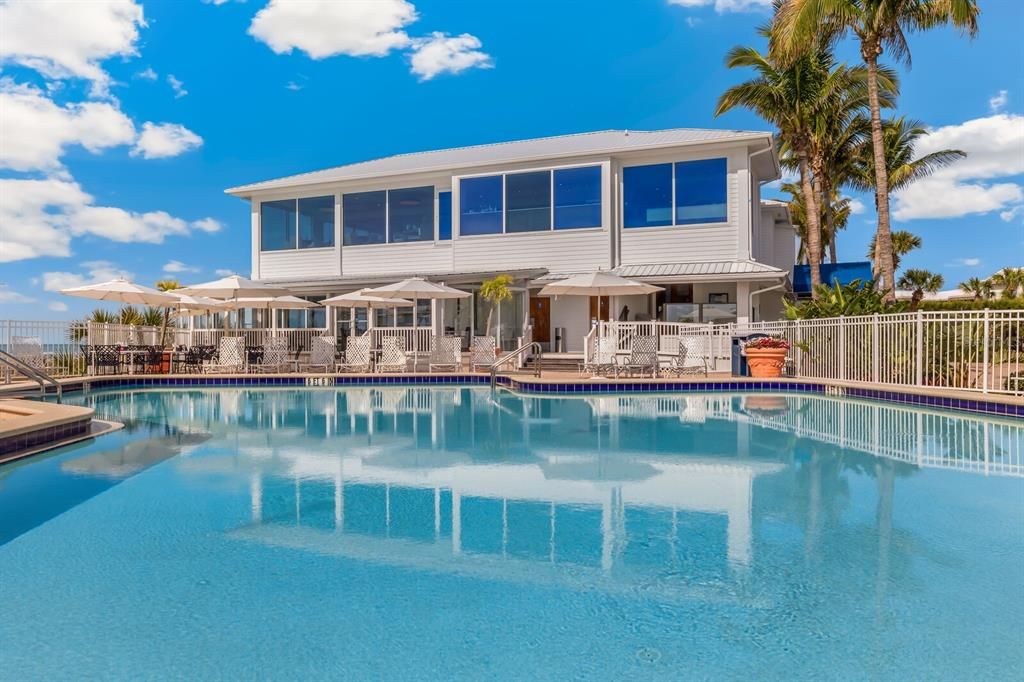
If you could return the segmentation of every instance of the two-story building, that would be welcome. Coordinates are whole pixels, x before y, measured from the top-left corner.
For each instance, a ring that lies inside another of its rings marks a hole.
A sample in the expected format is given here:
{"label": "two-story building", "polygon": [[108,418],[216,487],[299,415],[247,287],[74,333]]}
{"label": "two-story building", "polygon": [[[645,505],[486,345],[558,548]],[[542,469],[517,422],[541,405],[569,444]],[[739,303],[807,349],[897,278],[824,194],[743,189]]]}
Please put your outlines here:
{"label": "two-story building", "polygon": [[[490,304],[475,293],[483,281],[505,272],[514,278],[514,296],[494,314],[500,344],[507,348],[531,324],[533,339],[550,345],[558,328],[564,330],[565,350],[579,351],[593,319],[727,322],[777,318],[794,261],[796,240],[784,203],[760,200],[760,186],[781,176],[773,139],[769,133],[723,130],[677,129],[656,131],[613,130],[399,155],[231,188],[226,193],[251,201],[252,278],[277,283],[313,300],[419,275],[475,294],[465,300],[419,304],[417,325],[466,338],[484,333]],[[609,299],[537,296],[543,285],[568,275],[602,270],[665,287],[660,294]],[[413,310],[409,307],[374,311],[370,321],[365,310],[285,315],[285,324],[330,327],[343,334],[373,326],[413,326]]]}

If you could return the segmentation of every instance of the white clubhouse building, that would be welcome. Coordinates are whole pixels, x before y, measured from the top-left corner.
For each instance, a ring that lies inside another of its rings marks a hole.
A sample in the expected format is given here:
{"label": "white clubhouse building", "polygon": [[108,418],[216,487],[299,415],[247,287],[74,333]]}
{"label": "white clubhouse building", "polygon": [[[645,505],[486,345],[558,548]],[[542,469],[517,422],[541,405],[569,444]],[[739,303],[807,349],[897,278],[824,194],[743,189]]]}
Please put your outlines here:
{"label": "white clubhouse building", "polygon": [[[400,155],[231,188],[226,193],[251,201],[252,278],[280,284],[313,301],[367,287],[379,286],[417,275],[471,292],[497,273],[513,276],[515,295],[495,315],[500,345],[509,349],[529,324],[533,338],[552,350],[556,328],[564,329],[564,351],[579,352],[593,319],[736,322],[778,318],[794,261],[795,235],[784,204],[760,199],[760,186],[781,177],[774,142],[769,133],[698,129],[652,131],[614,130]],[[536,296],[543,285],[568,275],[602,270],[665,287],[656,295],[603,299],[568,296],[554,299]],[[463,300],[420,304],[416,326],[465,337],[484,334],[489,303],[477,296]],[[339,334],[362,333],[368,326],[412,326],[412,308],[373,311],[373,321],[363,309],[284,314],[282,324],[300,327],[329,327]]]}

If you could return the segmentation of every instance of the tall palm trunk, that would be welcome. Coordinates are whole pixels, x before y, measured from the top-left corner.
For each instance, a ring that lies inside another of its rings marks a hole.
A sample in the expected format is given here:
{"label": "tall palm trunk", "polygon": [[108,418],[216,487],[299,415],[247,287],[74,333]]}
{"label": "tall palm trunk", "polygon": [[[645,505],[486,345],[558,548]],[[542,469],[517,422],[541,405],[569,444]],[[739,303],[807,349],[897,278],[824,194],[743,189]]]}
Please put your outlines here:
{"label": "tall palm trunk", "polygon": [[864,40],[862,44],[862,56],[867,66],[868,76],[867,80],[875,180],[875,194],[878,222],[876,237],[876,266],[886,289],[885,299],[889,301],[895,301],[895,272],[890,222],[888,172],[885,157],[884,141],[879,99],[877,59],[882,50],[877,41]]}
{"label": "tall palm trunk", "polygon": [[812,291],[812,298],[817,299],[817,288],[821,283],[820,269],[821,255],[821,242],[820,215],[818,207],[817,197],[813,188],[808,161],[808,154],[806,149],[802,147],[798,150],[799,168],[802,190],[804,195],[806,219],[806,254],[810,272]]}

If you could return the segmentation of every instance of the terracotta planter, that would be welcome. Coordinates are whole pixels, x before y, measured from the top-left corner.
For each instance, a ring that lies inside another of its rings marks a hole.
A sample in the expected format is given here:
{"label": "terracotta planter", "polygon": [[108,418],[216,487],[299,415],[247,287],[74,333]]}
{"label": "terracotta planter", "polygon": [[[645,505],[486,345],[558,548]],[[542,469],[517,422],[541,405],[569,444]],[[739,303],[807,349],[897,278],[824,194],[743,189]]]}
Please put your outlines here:
{"label": "terracotta planter", "polygon": [[784,366],[787,350],[782,348],[747,348],[745,352],[751,377],[768,378],[780,377]]}
{"label": "terracotta planter", "polygon": [[743,402],[743,406],[746,410],[767,415],[788,412],[788,405],[785,397],[779,396],[747,396]]}

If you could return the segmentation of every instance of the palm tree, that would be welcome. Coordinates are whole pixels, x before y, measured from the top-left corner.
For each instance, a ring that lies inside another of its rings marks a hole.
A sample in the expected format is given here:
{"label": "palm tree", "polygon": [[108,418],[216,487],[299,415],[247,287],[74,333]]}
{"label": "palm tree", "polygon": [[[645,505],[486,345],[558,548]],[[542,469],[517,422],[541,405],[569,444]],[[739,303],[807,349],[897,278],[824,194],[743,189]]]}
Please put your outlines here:
{"label": "palm tree", "polygon": [[[820,219],[823,242],[828,245],[830,253],[829,261],[834,264],[838,262],[836,252],[836,233],[842,230],[847,226],[851,212],[851,203],[848,197],[837,198],[834,194],[823,209],[823,214]],[[791,221],[798,236],[799,242],[797,261],[806,265],[806,209],[801,188],[798,183],[782,183],[781,190],[791,195],[788,205]]]}
{"label": "palm tree", "polygon": [[960,290],[971,295],[975,301],[986,300],[992,297],[992,282],[988,279],[982,279],[973,277],[958,285]]}
{"label": "palm tree", "polygon": [[482,283],[479,293],[486,300],[491,304],[488,313],[486,324],[486,334],[490,334],[494,312],[503,301],[510,300],[513,296],[510,286],[514,281],[511,275],[505,274],[499,274],[493,278]]}
{"label": "palm tree", "polygon": [[944,284],[944,276],[922,269],[908,269],[901,275],[897,285],[900,289],[913,291],[910,307],[911,312],[916,311],[925,293],[934,293],[940,290]]}
{"label": "palm tree", "polygon": [[877,238],[882,286],[890,290],[889,297],[895,296],[891,286],[895,279],[891,238],[889,199],[890,186],[885,161],[878,60],[887,49],[896,60],[910,63],[910,53],[905,33],[950,23],[972,36],[976,33],[979,10],[976,0],[779,0],[771,38],[771,52],[786,61],[797,60],[804,54],[816,52],[821,44],[830,42],[852,32],[859,41],[860,52],[868,72],[867,81],[875,180],[875,197],[878,214]]}
{"label": "palm tree", "polygon": [[[753,79],[729,88],[719,98],[715,113],[716,117],[738,107],[748,108],[779,128],[781,140],[796,159],[806,213],[806,230],[805,241],[813,291],[820,282],[821,242],[820,212],[812,176],[812,159],[814,140],[814,123],[852,83],[852,78],[847,67],[835,67],[832,55],[826,51],[811,49],[785,65],[749,47],[735,47],[726,55],[727,68],[752,68],[757,75]],[[769,36],[769,29],[761,29],[762,35]]]}
{"label": "palm tree", "polygon": [[[901,262],[903,256],[914,250],[921,248],[923,242],[919,236],[905,230],[898,230],[892,233],[891,237],[893,260],[894,264],[898,268]],[[873,236],[868,248],[867,257],[877,263],[877,234]]]}
{"label": "palm tree", "polygon": [[1014,298],[1021,294],[1024,289],[1024,267],[1007,267],[994,274],[991,278],[991,284],[993,288],[1002,288],[1002,297],[1009,299]]}
{"label": "palm tree", "polygon": [[[180,281],[173,279],[160,280],[155,283],[157,289],[164,292],[176,290],[182,287]],[[161,325],[160,345],[164,347],[166,340],[166,334],[171,312],[169,308],[165,308]]]}

